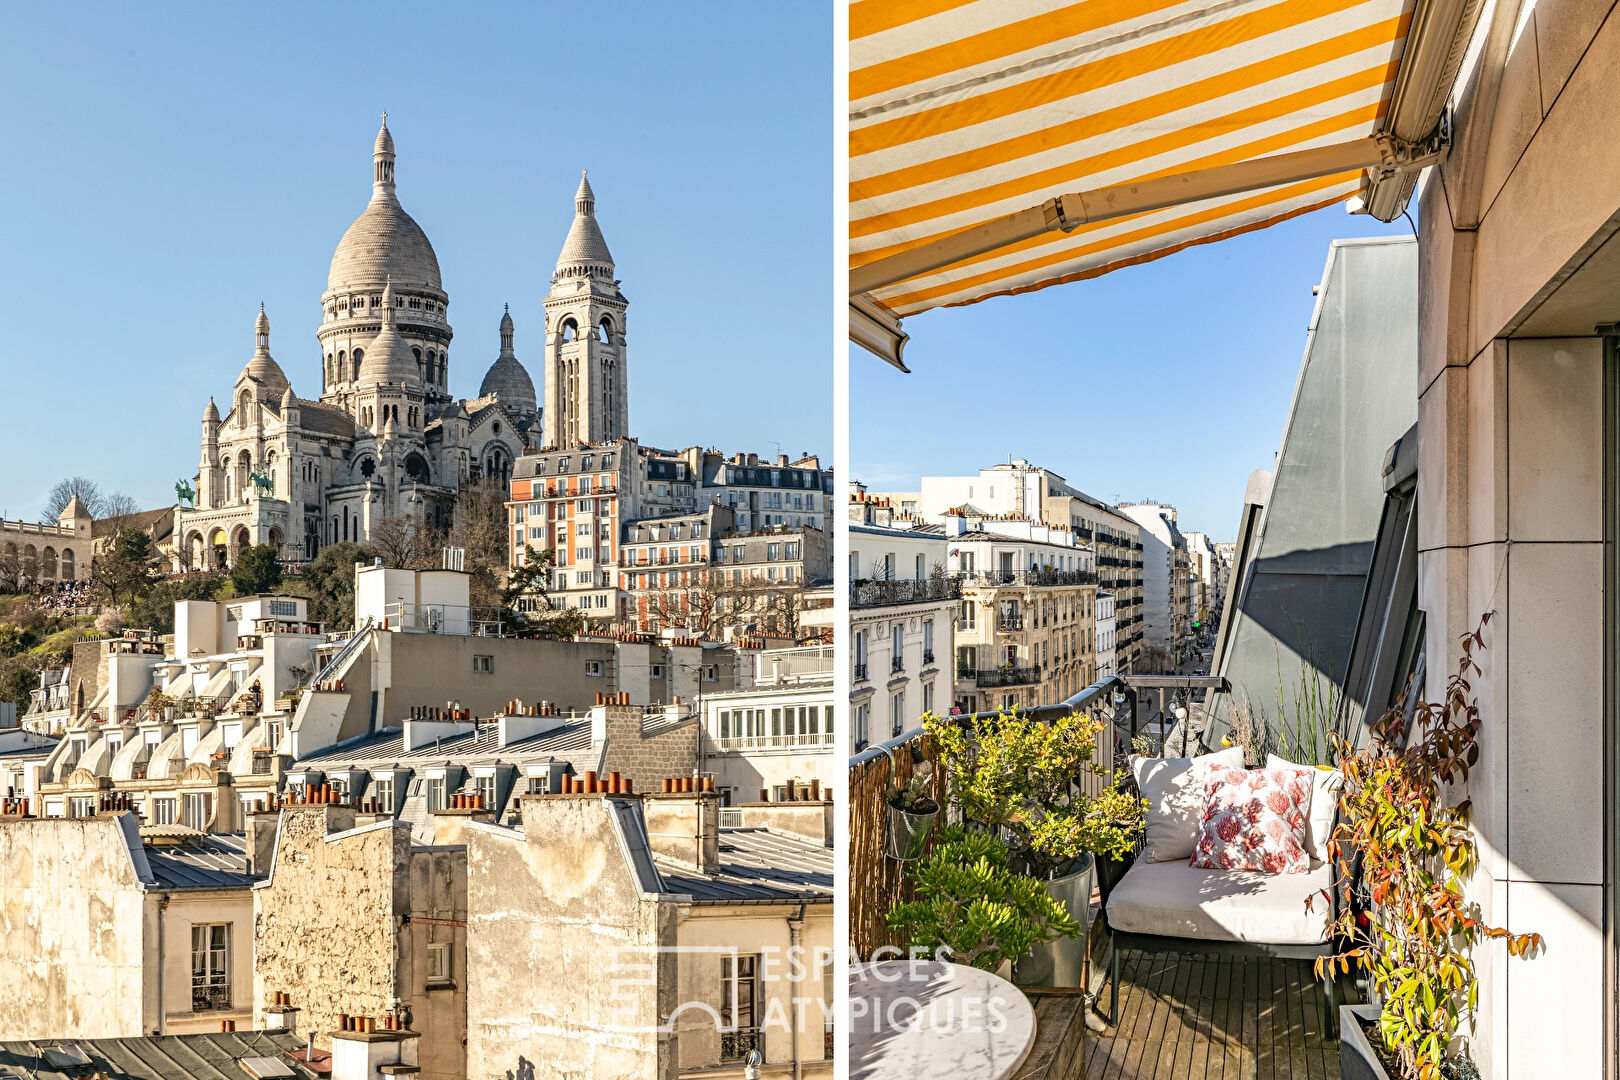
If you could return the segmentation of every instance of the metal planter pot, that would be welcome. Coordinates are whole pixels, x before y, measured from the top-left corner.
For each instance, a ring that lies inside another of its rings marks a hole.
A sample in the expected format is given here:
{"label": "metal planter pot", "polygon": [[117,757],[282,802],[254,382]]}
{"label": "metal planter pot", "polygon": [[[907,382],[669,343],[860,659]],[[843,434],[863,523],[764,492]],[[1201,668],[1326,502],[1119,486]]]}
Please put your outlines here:
{"label": "metal planter pot", "polygon": [[888,826],[886,836],[886,854],[891,858],[901,861],[911,861],[920,858],[925,852],[934,821],[938,814],[938,809],[928,812],[911,812],[889,805],[888,810]]}
{"label": "metal planter pot", "polygon": [[[1079,987],[1084,986],[1084,964],[1087,951],[1087,936],[1083,933],[1076,939],[1063,938],[1035,946],[1031,953],[1016,960],[1013,969],[1013,983],[1022,986]],[[1078,858],[1069,873],[1046,881],[1047,892],[1064,905],[1070,915],[1085,929],[1090,920],[1090,900],[1095,874],[1095,862],[1092,854],[1086,853]]]}
{"label": "metal planter pot", "polygon": [[1361,1021],[1376,1021],[1381,1011],[1377,1005],[1340,1006],[1339,1020],[1341,1076],[1342,1080],[1390,1080],[1387,1073],[1362,1029]]}

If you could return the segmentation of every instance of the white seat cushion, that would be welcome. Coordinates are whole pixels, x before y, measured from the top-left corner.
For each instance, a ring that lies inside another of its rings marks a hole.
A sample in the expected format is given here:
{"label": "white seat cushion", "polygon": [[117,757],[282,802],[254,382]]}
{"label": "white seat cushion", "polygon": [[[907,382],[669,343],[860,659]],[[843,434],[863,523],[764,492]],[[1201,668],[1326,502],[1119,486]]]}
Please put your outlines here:
{"label": "white seat cushion", "polygon": [[1107,906],[1108,924],[1116,930],[1175,938],[1273,944],[1318,944],[1325,940],[1332,907],[1326,897],[1317,896],[1308,912],[1304,899],[1328,887],[1332,881],[1330,864],[1313,861],[1308,873],[1282,874],[1195,868],[1183,862],[1146,862],[1138,860],[1111,892]]}
{"label": "white seat cushion", "polygon": [[1139,790],[1148,803],[1143,850],[1139,858],[1153,862],[1185,860],[1193,853],[1202,821],[1205,790],[1204,780],[1209,766],[1217,764],[1243,768],[1245,750],[1238,746],[1215,753],[1191,758],[1131,758],[1131,765]]}

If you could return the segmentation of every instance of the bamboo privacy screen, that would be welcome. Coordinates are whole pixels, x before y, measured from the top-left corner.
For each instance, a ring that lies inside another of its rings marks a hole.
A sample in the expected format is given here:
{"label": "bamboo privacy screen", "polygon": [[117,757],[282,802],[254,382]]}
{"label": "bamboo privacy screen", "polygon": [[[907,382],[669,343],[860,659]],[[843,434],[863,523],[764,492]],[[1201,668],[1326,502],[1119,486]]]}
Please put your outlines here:
{"label": "bamboo privacy screen", "polygon": [[[859,761],[851,767],[848,784],[850,822],[849,835],[850,942],[857,961],[869,960],[878,947],[904,945],[887,927],[884,914],[900,898],[903,885],[902,863],[885,856],[885,838],[888,822],[886,795],[891,781],[903,785],[915,770],[911,750],[914,745],[935,766],[930,791],[937,802],[944,803],[944,780],[933,739],[921,734],[894,752]],[[936,820],[936,827],[945,818],[943,813]]]}

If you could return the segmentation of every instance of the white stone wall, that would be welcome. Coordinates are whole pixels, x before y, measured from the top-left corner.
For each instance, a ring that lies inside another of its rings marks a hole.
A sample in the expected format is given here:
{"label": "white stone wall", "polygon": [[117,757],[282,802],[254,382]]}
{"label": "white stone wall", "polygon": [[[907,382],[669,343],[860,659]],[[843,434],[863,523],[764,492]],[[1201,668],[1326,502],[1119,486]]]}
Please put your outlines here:
{"label": "white stone wall", "polygon": [[1541,0],[1488,41],[1459,95],[1457,143],[1447,163],[1427,178],[1420,216],[1419,602],[1427,614],[1429,694],[1433,698],[1456,663],[1457,639],[1494,609],[1475,686],[1482,711],[1482,758],[1469,786],[1483,859],[1472,888],[1488,920],[1545,937],[1546,949],[1533,959],[1509,959],[1500,944],[1479,947],[1480,1017],[1470,1045],[1485,1077],[1606,1076],[1604,921],[1610,899],[1604,876],[1604,637],[1604,465],[1602,347],[1593,327],[1620,318],[1620,273],[1609,255],[1620,212],[1620,149],[1608,135],[1620,122],[1614,75],[1620,68],[1620,20],[1605,3]]}

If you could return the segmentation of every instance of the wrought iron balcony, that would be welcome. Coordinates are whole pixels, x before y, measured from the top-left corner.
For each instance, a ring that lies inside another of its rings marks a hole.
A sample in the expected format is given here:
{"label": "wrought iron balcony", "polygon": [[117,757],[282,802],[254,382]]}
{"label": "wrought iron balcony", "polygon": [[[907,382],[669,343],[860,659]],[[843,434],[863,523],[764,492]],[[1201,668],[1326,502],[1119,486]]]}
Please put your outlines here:
{"label": "wrought iron balcony", "polygon": [[1041,669],[1039,665],[1025,667],[1011,666],[993,669],[979,669],[971,673],[978,688],[987,688],[1031,685],[1039,682],[1041,677]]}
{"label": "wrought iron balcony", "polygon": [[228,1010],[232,1008],[230,985],[192,985],[192,1007],[194,1012],[221,1010]]}
{"label": "wrought iron balcony", "polygon": [[1046,587],[1097,583],[1097,576],[1094,570],[1064,570],[1046,567],[1023,570],[994,569],[977,571],[965,576],[964,584],[985,587],[1009,586],[1028,587]]}
{"label": "wrought iron balcony", "polygon": [[854,681],[858,682],[867,680],[869,676],[868,671],[869,666],[864,663],[854,665]]}
{"label": "wrought iron balcony", "polygon": [[904,657],[899,654],[891,658],[891,674],[902,672],[904,669]]}
{"label": "wrought iron balcony", "polygon": [[746,1030],[724,1031],[720,1032],[721,1040],[721,1058],[723,1062],[739,1061],[745,1059],[750,1051],[762,1049],[762,1033],[757,1029]]}
{"label": "wrought iron balcony", "polygon": [[861,609],[904,604],[956,600],[961,596],[961,579],[955,576],[900,580],[856,580],[851,587],[851,607]]}

